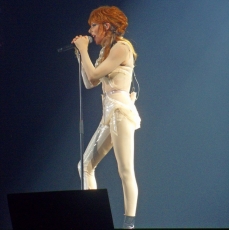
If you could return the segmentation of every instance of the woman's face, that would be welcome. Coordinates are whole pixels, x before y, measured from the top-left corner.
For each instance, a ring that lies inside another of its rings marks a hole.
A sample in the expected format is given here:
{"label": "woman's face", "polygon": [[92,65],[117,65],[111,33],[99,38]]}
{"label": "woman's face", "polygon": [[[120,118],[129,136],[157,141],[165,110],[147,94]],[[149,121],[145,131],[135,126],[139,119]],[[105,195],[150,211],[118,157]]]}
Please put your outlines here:
{"label": "woman's face", "polygon": [[94,39],[94,40],[97,45],[101,44],[102,41],[105,35],[105,33],[103,30],[102,34],[99,29],[101,24],[95,23],[91,23],[91,26],[88,32],[91,34]]}

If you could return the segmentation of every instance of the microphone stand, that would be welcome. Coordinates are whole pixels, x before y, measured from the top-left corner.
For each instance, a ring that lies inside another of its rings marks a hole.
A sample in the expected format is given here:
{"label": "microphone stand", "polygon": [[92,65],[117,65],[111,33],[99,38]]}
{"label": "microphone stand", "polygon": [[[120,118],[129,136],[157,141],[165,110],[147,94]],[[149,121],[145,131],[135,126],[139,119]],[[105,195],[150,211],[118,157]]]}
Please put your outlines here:
{"label": "microphone stand", "polygon": [[[83,106],[82,99],[82,88],[81,71],[81,66],[82,68],[81,59],[81,55],[78,49],[79,59],[79,93],[80,111],[80,119],[79,124],[80,142],[80,153],[81,171],[81,190],[84,190],[84,166],[83,162],[84,144],[84,138],[83,140],[84,134],[84,130],[83,117],[82,104]],[[58,52],[64,52],[68,50],[76,48],[76,46],[72,44],[71,44],[64,47],[57,49]],[[88,35],[89,43],[93,42],[92,41],[92,38],[89,36]]]}
{"label": "microphone stand", "polygon": [[80,153],[81,171],[81,190],[84,190],[84,166],[83,162],[84,144],[84,131],[83,116],[83,112],[82,108],[83,104],[82,97],[82,87],[81,70],[82,65],[81,62],[81,55],[79,51],[79,92],[80,114],[79,126],[80,140]]}

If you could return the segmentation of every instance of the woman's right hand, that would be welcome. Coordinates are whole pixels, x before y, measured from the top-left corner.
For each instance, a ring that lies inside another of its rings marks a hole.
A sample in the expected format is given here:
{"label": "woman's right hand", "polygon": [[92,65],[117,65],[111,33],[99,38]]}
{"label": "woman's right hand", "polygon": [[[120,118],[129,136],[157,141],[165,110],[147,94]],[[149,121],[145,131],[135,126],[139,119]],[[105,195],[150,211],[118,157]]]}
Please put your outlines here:
{"label": "woman's right hand", "polygon": [[79,51],[83,50],[87,50],[88,48],[89,41],[88,36],[84,36],[81,35],[77,36],[74,38],[73,39],[71,43],[72,45],[74,42],[75,46],[79,49]]}

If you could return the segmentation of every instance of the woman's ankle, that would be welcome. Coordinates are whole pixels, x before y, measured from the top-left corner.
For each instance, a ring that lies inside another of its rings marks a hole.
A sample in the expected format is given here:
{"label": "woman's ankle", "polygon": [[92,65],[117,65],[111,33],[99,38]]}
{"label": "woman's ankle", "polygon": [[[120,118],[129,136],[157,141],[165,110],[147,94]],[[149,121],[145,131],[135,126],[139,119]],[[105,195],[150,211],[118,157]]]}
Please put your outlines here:
{"label": "woman's ankle", "polygon": [[135,220],[135,216],[130,216],[124,215],[123,229],[134,229]]}

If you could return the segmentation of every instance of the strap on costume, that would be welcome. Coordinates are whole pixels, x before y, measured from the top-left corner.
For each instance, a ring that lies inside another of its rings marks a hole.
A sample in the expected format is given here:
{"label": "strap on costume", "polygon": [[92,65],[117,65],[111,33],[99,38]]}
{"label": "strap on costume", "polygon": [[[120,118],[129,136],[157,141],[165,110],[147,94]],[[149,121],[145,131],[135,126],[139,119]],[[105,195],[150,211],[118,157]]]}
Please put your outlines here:
{"label": "strap on costume", "polygon": [[131,85],[132,85],[131,89],[131,93],[135,92],[135,85],[134,81],[136,81],[138,88],[138,90],[137,95],[135,100],[137,100],[139,98],[140,92],[140,86],[137,80],[136,75],[134,70],[133,68],[133,72]]}

